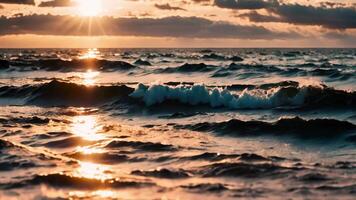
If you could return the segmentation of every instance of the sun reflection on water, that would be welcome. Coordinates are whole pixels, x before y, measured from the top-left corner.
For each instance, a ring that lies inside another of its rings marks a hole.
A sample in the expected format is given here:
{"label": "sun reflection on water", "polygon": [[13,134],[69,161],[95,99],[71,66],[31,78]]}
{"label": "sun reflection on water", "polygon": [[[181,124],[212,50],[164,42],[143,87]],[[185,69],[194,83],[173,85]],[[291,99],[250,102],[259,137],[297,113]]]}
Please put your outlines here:
{"label": "sun reflection on water", "polygon": [[100,56],[100,51],[96,48],[90,48],[92,49],[88,49],[86,52],[79,56],[79,59],[83,60],[83,64],[84,64],[87,71],[80,74],[81,84],[83,84],[87,86],[91,86],[95,84],[97,82],[97,78],[100,74],[100,72],[95,70],[98,66],[97,64],[98,60],[97,60]]}
{"label": "sun reflection on water", "polygon": [[96,141],[101,140],[105,138],[104,135],[98,133],[101,129],[101,125],[100,127],[97,123],[96,117],[94,116],[89,115],[87,116],[78,116],[74,117],[71,127],[71,131],[76,135],[81,137],[86,140],[92,141]]}
{"label": "sun reflection on water", "polygon": [[90,147],[86,146],[84,147],[80,146],[76,148],[77,153],[78,152],[82,152],[80,153],[88,155],[90,154],[103,153],[105,152],[103,149],[95,147]]}
{"label": "sun reflection on water", "polygon": [[103,198],[111,198],[115,196],[117,196],[116,192],[109,190],[100,190],[93,192],[93,195],[96,196]]}
{"label": "sun reflection on water", "polygon": [[89,192],[77,191],[73,192],[73,191],[69,193],[70,199],[106,199],[116,199],[115,197],[119,196],[118,195],[118,193],[114,191],[110,190],[96,190],[98,191]]}
{"label": "sun reflection on water", "polygon": [[99,57],[100,53],[100,51],[96,48],[91,48],[87,50],[84,54],[79,57],[81,59],[94,59]]}
{"label": "sun reflection on water", "polygon": [[98,81],[97,80],[96,78],[100,75],[100,72],[96,71],[93,71],[89,69],[90,70],[86,70],[88,71],[82,74],[82,84],[87,85],[85,86],[89,86],[96,85],[94,84]]}
{"label": "sun reflection on water", "polygon": [[96,179],[104,181],[104,180],[108,180],[113,178],[111,174],[108,173],[109,170],[110,172],[110,167],[105,165],[91,163],[89,162],[80,162],[80,166],[79,167],[74,173],[75,176],[87,178],[92,179]]}

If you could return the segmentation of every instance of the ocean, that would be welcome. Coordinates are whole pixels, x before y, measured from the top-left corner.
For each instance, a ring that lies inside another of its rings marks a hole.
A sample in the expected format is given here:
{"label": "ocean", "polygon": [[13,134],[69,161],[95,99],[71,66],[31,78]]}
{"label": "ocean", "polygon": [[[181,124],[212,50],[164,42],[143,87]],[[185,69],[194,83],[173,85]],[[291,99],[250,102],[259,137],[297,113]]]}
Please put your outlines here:
{"label": "ocean", "polygon": [[355,199],[356,189],[356,49],[0,49],[0,199],[119,199],[130,200],[243,199]]}

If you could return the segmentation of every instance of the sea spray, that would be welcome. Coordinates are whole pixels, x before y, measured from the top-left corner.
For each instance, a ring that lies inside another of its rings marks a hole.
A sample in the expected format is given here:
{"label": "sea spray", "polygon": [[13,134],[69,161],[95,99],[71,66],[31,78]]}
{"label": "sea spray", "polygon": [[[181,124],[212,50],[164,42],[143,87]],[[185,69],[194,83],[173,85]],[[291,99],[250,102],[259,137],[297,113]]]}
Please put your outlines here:
{"label": "sea spray", "polygon": [[226,89],[220,88],[216,88],[210,89],[203,85],[183,86],[184,85],[174,86],[169,86],[158,84],[154,84],[150,86],[146,86],[142,84],[139,84],[135,90],[130,96],[134,98],[142,99],[148,107],[150,106],[162,103],[167,100],[174,100],[184,104],[194,105],[209,104],[212,108],[221,107],[225,107],[233,109],[256,108],[271,108],[281,106],[298,106],[303,104],[307,90],[307,87],[296,88],[290,87],[281,87],[273,88],[268,90],[256,89],[251,90],[247,89],[243,90],[240,94],[235,94]]}

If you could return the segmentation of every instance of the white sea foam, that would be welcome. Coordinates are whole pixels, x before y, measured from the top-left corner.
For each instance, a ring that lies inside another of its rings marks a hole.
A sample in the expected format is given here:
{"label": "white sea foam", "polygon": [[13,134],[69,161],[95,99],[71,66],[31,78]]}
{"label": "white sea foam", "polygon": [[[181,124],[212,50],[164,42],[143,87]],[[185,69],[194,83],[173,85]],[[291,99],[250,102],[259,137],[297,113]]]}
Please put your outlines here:
{"label": "white sea foam", "polygon": [[154,84],[150,86],[146,86],[140,83],[135,90],[130,96],[134,98],[142,99],[148,107],[149,106],[162,103],[167,100],[174,100],[184,104],[195,105],[204,104],[208,104],[212,107],[226,107],[234,109],[255,108],[272,108],[280,106],[295,106],[304,104],[305,95],[307,91],[306,87],[297,88],[294,92],[285,88],[280,87],[267,90],[256,89],[250,90],[246,89],[238,94],[234,94],[225,89],[219,88],[209,89],[203,85],[185,86],[169,86],[158,84]]}

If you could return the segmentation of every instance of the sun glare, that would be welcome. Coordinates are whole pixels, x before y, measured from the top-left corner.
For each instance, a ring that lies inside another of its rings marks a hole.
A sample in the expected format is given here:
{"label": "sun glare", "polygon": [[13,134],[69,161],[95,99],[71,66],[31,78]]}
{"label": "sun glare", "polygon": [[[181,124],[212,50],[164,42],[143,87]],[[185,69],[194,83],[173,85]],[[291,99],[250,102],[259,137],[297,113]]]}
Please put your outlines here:
{"label": "sun glare", "polygon": [[76,116],[73,121],[71,128],[73,133],[83,138],[84,139],[91,141],[95,141],[99,140],[104,139],[104,136],[98,133],[100,126],[97,125],[96,118],[93,116]]}
{"label": "sun glare", "polygon": [[100,56],[100,51],[96,48],[92,48],[88,49],[85,53],[80,56],[79,55],[79,59],[91,59],[98,58],[99,54]]}
{"label": "sun glare", "polygon": [[95,85],[96,81],[97,81],[96,79],[100,74],[101,73],[97,71],[93,71],[90,69],[88,70],[84,73],[82,75],[82,84],[86,85],[87,86],[91,86]]}
{"label": "sun glare", "polygon": [[85,16],[95,16],[99,15],[102,11],[102,1],[100,0],[76,0],[77,4],[77,8],[80,14],[80,15]]}
{"label": "sun glare", "polygon": [[86,178],[104,180],[110,179],[113,177],[105,172],[109,171],[109,167],[104,165],[96,164],[88,162],[80,162],[80,166],[74,173],[74,175],[81,177],[85,177]]}

